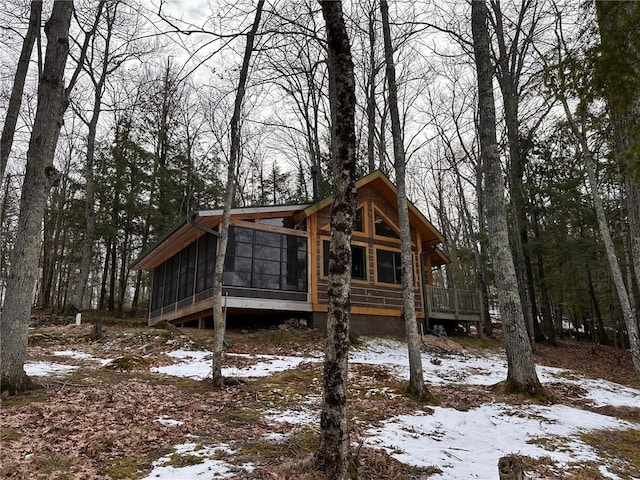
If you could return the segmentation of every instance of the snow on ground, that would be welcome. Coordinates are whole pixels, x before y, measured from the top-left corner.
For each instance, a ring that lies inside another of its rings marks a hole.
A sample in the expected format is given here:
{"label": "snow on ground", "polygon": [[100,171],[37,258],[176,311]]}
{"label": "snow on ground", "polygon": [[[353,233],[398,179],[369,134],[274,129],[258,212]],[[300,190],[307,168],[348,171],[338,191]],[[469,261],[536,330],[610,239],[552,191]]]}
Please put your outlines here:
{"label": "snow on ground", "polygon": [[[258,360],[256,364],[241,368],[235,367],[223,367],[222,375],[228,377],[265,377],[283,371],[296,368],[301,362],[311,360],[305,357],[289,356],[255,355],[226,353],[230,357],[240,357]],[[211,352],[176,350],[167,354],[181,361],[175,364],[161,367],[152,368],[150,371],[174,376],[185,377],[201,380],[211,375]],[[316,358],[311,361],[321,361]]]}
{"label": "snow on ground", "polygon": [[112,359],[104,359],[98,358],[90,354],[77,350],[65,350],[63,351],[54,351],[53,354],[55,356],[65,357],[82,360],[88,360],[98,362],[102,367],[112,362]]}
{"label": "snow on ground", "polygon": [[[488,404],[465,412],[436,406],[432,415],[421,414],[403,415],[387,420],[381,428],[374,428],[367,431],[366,444],[386,450],[389,454],[401,462],[417,466],[437,465],[443,472],[442,477],[451,480],[483,479],[487,480],[497,478],[497,466],[499,458],[510,453],[517,453],[534,457],[547,456],[562,464],[592,460],[598,463],[599,458],[589,446],[579,440],[576,435],[582,432],[598,429],[620,429],[633,428],[632,424],[609,417],[561,405],[545,406],[534,405],[516,406],[505,404]],[[560,439],[561,448],[554,448],[554,439]]]}
{"label": "snow on ground", "polygon": [[[174,446],[174,452],[163,457],[153,463],[153,470],[142,480],[162,480],[166,479],[177,480],[191,480],[195,478],[220,479],[233,477],[239,468],[250,473],[255,468],[252,464],[247,464],[237,467],[217,458],[222,454],[231,455],[235,453],[228,445],[224,444],[213,447],[205,446],[195,443],[186,443]],[[177,455],[182,458],[188,456],[194,464],[181,467],[171,465]]]}
{"label": "snow on ground", "polygon": [[[436,407],[431,415],[421,412],[387,419],[381,426],[367,430],[364,440],[368,445],[385,450],[401,462],[418,466],[434,465],[443,470],[442,478],[449,480],[477,479],[496,480],[498,458],[509,453],[518,453],[535,457],[548,456],[561,464],[591,460],[597,463],[605,464],[590,447],[579,440],[579,434],[590,430],[639,428],[633,424],[610,417],[562,405],[529,405],[487,404],[467,411]],[[426,383],[436,385],[452,384],[491,385],[506,379],[507,366],[503,356],[450,355],[439,356],[441,365],[433,365],[428,361],[432,355],[422,354]],[[147,479],[191,479],[205,474],[209,478],[230,478],[238,468],[218,459],[221,452],[232,455],[226,445],[196,448],[195,443],[175,446],[177,454],[191,456],[201,463],[180,468],[170,465],[171,455],[159,459]],[[567,370],[538,366],[537,370],[541,383],[562,382],[576,385],[588,391],[586,398],[596,406],[639,406],[640,390],[601,380],[589,380]],[[401,380],[409,377],[406,345],[398,340],[368,339],[364,347],[350,351],[350,363],[384,365]],[[225,368],[222,375],[240,377],[261,377],[297,367],[304,361],[322,361],[317,357],[228,354],[254,359],[256,363],[250,366]],[[178,361],[172,365],[151,369],[158,373],[202,379],[210,375],[211,361],[210,352],[177,350],[168,354]],[[299,405],[296,410],[265,412],[266,420],[302,425],[318,423],[318,413],[311,404]],[[79,367],[43,362],[25,364],[28,375],[65,374]],[[87,359],[82,352],[56,352],[56,355]],[[603,475],[617,479],[602,466]],[[239,467],[251,472],[251,464]],[[171,423],[170,419],[160,418],[156,421]]]}
{"label": "snow on ground", "polygon": [[29,376],[41,377],[44,376],[55,376],[68,374],[79,368],[79,367],[50,362],[40,361],[35,362],[25,362],[24,367],[25,373]]}

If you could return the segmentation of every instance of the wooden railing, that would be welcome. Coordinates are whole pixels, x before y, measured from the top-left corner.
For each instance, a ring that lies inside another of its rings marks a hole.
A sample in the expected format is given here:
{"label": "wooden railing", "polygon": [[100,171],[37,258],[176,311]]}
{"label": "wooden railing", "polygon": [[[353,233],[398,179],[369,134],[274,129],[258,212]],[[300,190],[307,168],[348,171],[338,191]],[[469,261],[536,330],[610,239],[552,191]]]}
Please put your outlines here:
{"label": "wooden railing", "polygon": [[480,320],[482,307],[479,291],[426,285],[427,293],[428,316],[431,318],[439,318],[457,320]]}

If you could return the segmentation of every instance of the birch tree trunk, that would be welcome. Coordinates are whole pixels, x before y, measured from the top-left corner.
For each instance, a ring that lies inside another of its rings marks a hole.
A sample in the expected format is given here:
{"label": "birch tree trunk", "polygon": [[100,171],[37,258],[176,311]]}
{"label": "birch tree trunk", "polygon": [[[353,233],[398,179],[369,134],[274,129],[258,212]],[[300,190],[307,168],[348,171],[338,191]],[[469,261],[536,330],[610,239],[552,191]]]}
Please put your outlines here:
{"label": "birch tree trunk", "polygon": [[230,212],[235,194],[236,170],[240,149],[240,120],[241,110],[246,90],[246,86],[250,61],[254,46],[255,37],[258,29],[265,0],[259,0],[257,6],[253,24],[251,29],[247,35],[247,40],[244,52],[243,61],[240,72],[232,117],[230,125],[231,137],[230,153],[227,174],[227,186],[224,199],[223,214],[220,226],[215,264],[213,288],[214,349],[212,363],[212,371],[213,385],[221,388],[224,384],[222,373],[222,358],[225,329],[225,321],[223,313],[222,292],[224,266],[228,241],[228,236]]}
{"label": "birch tree trunk", "polygon": [[513,259],[509,244],[503,178],[496,132],[496,120],[492,78],[493,68],[490,57],[489,35],[487,26],[488,16],[485,0],[473,0],[472,5],[471,22],[473,38],[474,55],[477,73],[479,112],[479,137],[485,177],[485,202],[490,252],[493,267],[505,342],[508,366],[505,390],[533,395],[539,395],[544,391],[537,377],[521,304]]}
{"label": "birch tree trunk", "polygon": [[3,392],[16,393],[32,387],[32,383],[24,372],[30,314],[37,277],[42,225],[46,200],[51,188],[58,180],[58,173],[52,163],[68,100],[64,82],[64,74],[69,48],[69,31],[71,18],[74,7],[71,1],[55,0],[49,21],[45,25],[47,40],[44,69],[39,83],[37,109],[27,155],[27,162],[20,203],[20,212],[5,302],[0,323],[0,336],[2,340],[0,375],[0,388]]}
{"label": "birch tree trunk", "polygon": [[351,303],[350,295],[351,277],[351,239],[357,199],[355,186],[356,166],[355,108],[356,102],[354,69],[349,41],[340,1],[322,1],[321,5],[326,25],[331,119],[331,155],[333,166],[334,193],[331,214],[331,237],[329,259],[327,330],[323,382],[323,398],[320,421],[321,431],[320,447],[316,457],[317,464],[330,480],[339,480],[345,478],[347,472],[349,445],[347,418],[347,389],[349,334]]}
{"label": "birch tree trunk", "polygon": [[4,178],[6,168],[12,145],[22,100],[24,87],[28,70],[31,55],[36,38],[40,35],[41,18],[43,1],[32,1],[28,29],[26,33],[17,66],[10,98],[8,105],[4,124],[0,141],[0,179]]}
{"label": "birch tree trunk", "polygon": [[424,380],[420,347],[420,339],[417,327],[415,304],[413,260],[411,249],[411,237],[406,189],[406,163],[401,125],[398,107],[397,88],[389,21],[388,4],[386,0],[381,0],[380,5],[382,20],[387,81],[388,85],[389,105],[392,129],[392,133],[397,190],[397,202],[401,243],[402,283],[404,307],[405,332],[407,337],[410,375],[408,392],[420,398],[425,396]]}

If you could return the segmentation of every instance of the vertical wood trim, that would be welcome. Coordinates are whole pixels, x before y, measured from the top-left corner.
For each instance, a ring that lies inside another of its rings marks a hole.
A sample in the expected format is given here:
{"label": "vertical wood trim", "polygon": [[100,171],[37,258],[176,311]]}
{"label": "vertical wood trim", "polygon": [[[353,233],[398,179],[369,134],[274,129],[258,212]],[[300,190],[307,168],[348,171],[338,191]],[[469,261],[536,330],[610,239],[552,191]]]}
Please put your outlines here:
{"label": "vertical wood trim", "polygon": [[317,215],[315,213],[308,217],[309,239],[308,251],[309,255],[308,256],[310,264],[308,269],[309,279],[309,284],[311,296],[311,301],[314,305],[318,303],[318,280],[320,272],[318,269],[318,249],[322,247],[318,245],[318,234]]}

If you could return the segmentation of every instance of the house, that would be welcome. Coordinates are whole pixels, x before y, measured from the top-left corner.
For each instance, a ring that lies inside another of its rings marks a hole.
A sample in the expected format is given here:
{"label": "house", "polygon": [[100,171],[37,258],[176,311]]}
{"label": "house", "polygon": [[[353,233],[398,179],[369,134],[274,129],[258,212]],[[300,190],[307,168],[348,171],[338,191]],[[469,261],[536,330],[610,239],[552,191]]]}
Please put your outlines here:
{"label": "house", "polygon": [[[326,324],[331,197],[309,204],[235,208],[231,210],[229,236],[223,279],[223,292],[228,326],[250,324],[258,327],[287,318],[305,318],[313,328],[324,328]],[[401,285],[400,245],[397,210],[397,189],[382,172],[374,172],[357,181],[357,210],[352,240],[352,251],[351,324],[354,331],[363,334],[404,335],[403,300]],[[136,260],[132,268],[154,271],[148,325],[164,321],[185,327],[212,328],[212,288],[218,225],[221,221],[222,209],[197,211],[174,227]],[[427,329],[435,323],[448,321],[463,322],[480,321],[479,296],[475,293],[433,286],[433,269],[446,264],[449,260],[439,247],[445,239],[414,205],[409,205],[409,215],[414,262],[416,311],[419,322]]]}

